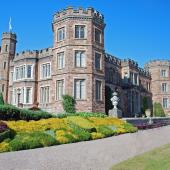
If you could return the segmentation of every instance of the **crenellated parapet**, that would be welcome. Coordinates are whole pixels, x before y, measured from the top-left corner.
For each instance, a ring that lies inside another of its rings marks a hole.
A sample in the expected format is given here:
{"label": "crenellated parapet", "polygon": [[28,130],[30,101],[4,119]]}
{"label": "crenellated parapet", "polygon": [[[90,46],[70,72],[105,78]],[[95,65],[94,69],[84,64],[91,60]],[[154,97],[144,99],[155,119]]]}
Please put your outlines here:
{"label": "crenellated parapet", "polygon": [[20,59],[26,59],[29,58],[27,59],[32,58],[37,58],[38,54],[38,51],[37,50],[33,51],[28,50],[26,51],[22,51],[21,53],[17,53],[15,56],[14,61],[16,61]]}
{"label": "crenellated parapet", "polygon": [[138,67],[139,75],[146,77],[151,78],[151,76],[150,72],[145,69]]}
{"label": "crenellated parapet", "polygon": [[48,56],[52,56],[53,54],[52,48],[44,48],[46,49],[42,49],[38,51],[39,55],[39,58],[48,57]]}
{"label": "crenellated parapet", "polygon": [[81,7],[77,8],[79,9],[75,9],[72,7],[67,7],[67,8],[62,10],[58,12],[53,15],[53,23],[58,22],[65,19],[70,18],[79,18],[94,19],[96,20],[104,23],[104,16],[99,12],[90,7],[86,9],[84,9]]}
{"label": "crenellated parapet", "polygon": [[10,33],[12,32],[8,33],[10,32],[4,32],[2,35],[2,40],[5,39],[11,39],[16,41],[17,37],[15,33]]}
{"label": "crenellated parapet", "polygon": [[151,78],[151,74],[149,73],[150,72],[145,69],[139,67],[137,62],[131,59],[125,59],[121,61],[121,64],[123,67],[128,66],[133,69],[135,69],[138,73],[139,71],[139,75],[146,77]]}
{"label": "crenellated parapet", "polygon": [[131,59],[125,59],[121,60],[122,67],[123,66],[129,66],[136,69],[138,68],[138,63],[135,61]]}
{"label": "crenellated parapet", "polygon": [[108,63],[114,64],[120,66],[121,66],[121,60],[118,58],[109,54],[105,53],[104,57],[105,55],[105,62],[110,62]]}
{"label": "crenellated parapet", "polygon": [[148,68],[157,66],[161,66],[159,67],[165,66],[169,67],[170,65],[170,60],[166,59],[158,59],[156,60],[150,60],[147,64],[146,62],[145,67],[148,71]]}

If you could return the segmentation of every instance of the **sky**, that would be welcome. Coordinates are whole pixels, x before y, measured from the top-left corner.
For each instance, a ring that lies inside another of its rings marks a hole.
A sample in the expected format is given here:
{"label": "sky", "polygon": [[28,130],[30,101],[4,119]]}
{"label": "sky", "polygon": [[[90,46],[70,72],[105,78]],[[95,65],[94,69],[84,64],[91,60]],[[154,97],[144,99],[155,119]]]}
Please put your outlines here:
{"label": "sky", "polygon": [[53,14],[58,11],[64,9],[68,6],[72,6],[75,8],[81,7],[85,8],[92,7],[103,14],[105,18],[106,27],[105,30],[105,51],[113,55],[122,59],[126,58],[130,58],[138,62],[141,67],[150,60],[157,59],[170,59],[170,0],[30,0],[26,1],[20,0],[3,0],[0,4],[0,34],[8,31],[10,16],[12,20],[12,29],[17,35],[17,52],[20,52],[24,50],[33,50],[52,47],[53,41],[53,35],[51,23]]}

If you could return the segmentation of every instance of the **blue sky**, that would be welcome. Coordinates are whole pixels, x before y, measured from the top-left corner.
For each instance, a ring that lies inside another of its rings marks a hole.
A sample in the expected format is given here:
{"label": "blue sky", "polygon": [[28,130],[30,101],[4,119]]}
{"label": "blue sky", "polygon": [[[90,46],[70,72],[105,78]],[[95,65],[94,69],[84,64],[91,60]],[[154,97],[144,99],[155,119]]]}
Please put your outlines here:
{"label": "blue sky", "polygon": [[105,31],[105,51],[120,58],[131,58],[138,62],[140,66],[143,66],[146,61],[153,59],[166,59],[170,58],[170,0],[40,0],[30,0],[26,1],[18,0],[12,0],[4,1],[1,2],[0,9],[0,33],[8,31],[8,24],[10,16],[12,17],[12,23],[13,31],[17,33],[18,38],[17,49],[18,52],[25,50],[32,49],[30,50],[45,48],[53,45],[53,41],[51,24],[52,20],[52,15],[57,11],[66,8],[67,6],[80,7],[92,7],[104,14],[106,26]]}

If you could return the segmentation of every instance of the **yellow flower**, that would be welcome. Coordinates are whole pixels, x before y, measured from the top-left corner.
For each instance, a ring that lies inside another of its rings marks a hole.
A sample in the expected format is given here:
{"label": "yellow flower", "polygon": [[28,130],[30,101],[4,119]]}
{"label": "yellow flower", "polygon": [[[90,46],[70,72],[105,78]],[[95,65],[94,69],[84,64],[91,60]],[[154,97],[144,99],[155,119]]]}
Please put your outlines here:
{"label": "yellow flower", "polygon": [[5,142],[1,142],[0,145],[0,154],[1,152],[5,152],[9,151],[10,147],[9,148],[9,143],[8,143],[4,141]]}
{"label": "yellow flower", "polygon": [[92,132],[91,135],[93,140],[103,138],[105,136],[101,133],[95,132]]}

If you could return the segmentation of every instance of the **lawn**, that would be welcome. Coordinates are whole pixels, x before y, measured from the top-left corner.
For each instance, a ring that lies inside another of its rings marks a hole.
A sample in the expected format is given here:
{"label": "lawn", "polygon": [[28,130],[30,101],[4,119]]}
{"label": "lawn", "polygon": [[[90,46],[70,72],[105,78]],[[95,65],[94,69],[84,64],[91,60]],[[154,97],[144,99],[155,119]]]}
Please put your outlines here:
{"label": "lawn", "polygon": [[112,170],[169,170],[170,168],[170,144],[163,146],[159,148],[153,150],[149,152],[147,152],[143,154],[127,160],[118,164],[114,166],[113,166]]}

